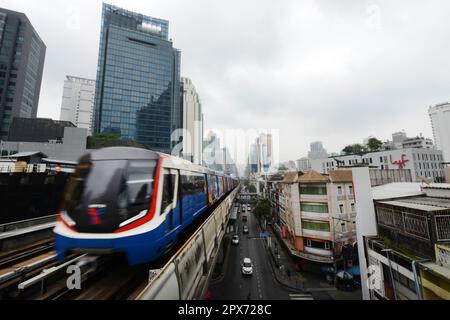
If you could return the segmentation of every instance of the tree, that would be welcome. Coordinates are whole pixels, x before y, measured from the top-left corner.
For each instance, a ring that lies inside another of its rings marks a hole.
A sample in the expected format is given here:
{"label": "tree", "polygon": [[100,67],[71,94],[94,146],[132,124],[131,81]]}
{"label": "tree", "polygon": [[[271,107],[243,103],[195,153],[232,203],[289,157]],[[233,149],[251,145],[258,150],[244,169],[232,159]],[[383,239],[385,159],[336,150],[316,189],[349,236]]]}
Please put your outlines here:
{"label": "tree", "polygon": [[351,144],[353,145],[348,145],[341,151],[346,155],[352,155],[350,154],[362,155],[366,153],[367,153],[367,151],[365,147],[360,144]]}
{"label": "tree", "polygon": [[258,200],[253,210],[253,214],[259,219],[267,217],[271,216],[270,215],[270,204],[268,199],[262,199]]}
{"label": "tree", "polygon": [[99,133],[101,134],[97,134],[93,135],[93,138],[102,139],[114,140],[118,140],[121,139],[117,136],[112,134]]}
{"label": "tree", "polygon": [[376,138],[370,138],[368,141],[367,145],[368,149],[372,152],[379,151],[383,144],[382,141],[381,141]]}
{"label": "tree", "polygon": [[257,191],[255,186],[252,184],[251,183],[248,187],[248,191],[251,193],[255,193]]}

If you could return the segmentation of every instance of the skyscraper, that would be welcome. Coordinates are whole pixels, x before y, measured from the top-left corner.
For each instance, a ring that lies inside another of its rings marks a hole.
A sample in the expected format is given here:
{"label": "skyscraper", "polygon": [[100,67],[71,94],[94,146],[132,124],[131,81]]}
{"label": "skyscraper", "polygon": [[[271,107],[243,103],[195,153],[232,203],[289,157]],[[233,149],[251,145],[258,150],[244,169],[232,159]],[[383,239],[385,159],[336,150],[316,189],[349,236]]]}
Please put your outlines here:
{"label": "skyscraper", "polygon": [[0,8],[0,139],[7,139],[9,128],[13,118],[17,117],[32,118],[36,117],[37,113],[46,47],[28,19],[25,14]]}
{"label": "skyscraper", "polygon": [[182,128],[182,115],[180,99],[180,51],[172,47],[172,41],[168,39],[168,33],[169,25],[168,21],[155,18],[132,12],[107,4],[103,4],[95,99],[94,112],[94,133],[109,133],[118,135],[123,139],[134,140],[155,150],[170,153],[171,149],[174,144],[171,140],[171,133],[176,129]]}
{"label": "skyscraper", "polygon": [[183,129],[185,129],[186,136],[183,136],[183,154],[186,159],[197,164],[202,164],[203,144],[203,118],[202,107],[199,96],[190,78],[182,77],[182,101]]}
{"label": "skyscraper", "polygon": [[64,81],[64,85],[61,109],[60,120],[72,122],[76,127],[88,129],[88,132],[91,132],[92,119],[94,99],[95,89],[95,80],[93,80],[71,76],[66,76],[66,80]]}
{"label": "skyscraper", "polygon": [[328,152],[327,154],[326,148],[325,150],[321,141],[318,141],[310,143],[310,150],[308,153],[308,157],[310,160],[313,159],[319,159],[328,157]]}
{"label": "skyscraper", "polygon": [[445,162],[450,162],[450,103],[443,103],[429,108],[429,112],[435,144],[439,150],[443,151],[443,157]]}

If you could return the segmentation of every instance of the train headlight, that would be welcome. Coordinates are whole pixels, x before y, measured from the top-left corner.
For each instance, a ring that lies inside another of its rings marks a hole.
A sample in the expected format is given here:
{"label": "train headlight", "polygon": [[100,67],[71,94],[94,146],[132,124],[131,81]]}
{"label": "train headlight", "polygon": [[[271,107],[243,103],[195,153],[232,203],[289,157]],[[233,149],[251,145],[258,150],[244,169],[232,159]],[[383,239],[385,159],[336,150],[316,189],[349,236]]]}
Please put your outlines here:
{"label": "train headlight", "polygon": [[119,225],[120,228],[129,224],[137,220],[142,218],[147,214],[147,210],[143,210],[137,215],[123,222]]}
{"label": "train headlight", "polygon": [[73,227],[77,224],[76,223],[68,214],[66,210],[64,210],[60,212],[61,219],[65,222],[68,226]]}

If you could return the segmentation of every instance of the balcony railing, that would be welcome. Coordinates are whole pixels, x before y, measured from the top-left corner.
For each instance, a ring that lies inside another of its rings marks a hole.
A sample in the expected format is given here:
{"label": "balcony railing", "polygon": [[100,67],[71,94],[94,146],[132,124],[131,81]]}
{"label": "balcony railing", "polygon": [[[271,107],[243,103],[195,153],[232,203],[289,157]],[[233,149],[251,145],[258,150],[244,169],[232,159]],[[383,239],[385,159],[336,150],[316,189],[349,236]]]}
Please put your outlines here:
{"label": "balcony railing", "polygon": [[333,251],[329,249],[316,248],[310,247],[304,247],[304,251],[307,253],[313,254],[321,256],[326,256],[330,257],[333,256]]}
{"label": "balcony railing", "polygon": [[325,239],[331,239],[331,232],[327,231],[322,231],[306,229],[304,229],[303,227],[302,232],[304,236],[310,236]]}
{"label": "balcony railing", "polygon": [[300,194],[300,201],[327,201],[327,198],[328,200],[326,193],[325,195],[305,194]]}
{"label": "balcony railing", "polygon": [[316,219],[325,220],[329,220],[329,213],[322,213],[305,211],[301,211],[301,214],[302,218],[309,219]]}

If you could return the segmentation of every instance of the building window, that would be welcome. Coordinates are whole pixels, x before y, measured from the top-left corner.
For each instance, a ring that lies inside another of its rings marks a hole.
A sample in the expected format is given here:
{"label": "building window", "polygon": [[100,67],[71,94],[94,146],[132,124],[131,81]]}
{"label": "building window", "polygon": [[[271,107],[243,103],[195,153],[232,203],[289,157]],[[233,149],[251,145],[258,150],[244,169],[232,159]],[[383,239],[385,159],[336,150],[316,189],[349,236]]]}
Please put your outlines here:
{"label": "building window", "polygon": [[325,242],[325,249],[329,250],[330,248],[330,243],[329,242]]}
{"label": "building window", "polygon": [[310,239],[306,239],[306,245],[309,247],[311,247],[311,240]]}
{"label": "building window", "polygon": [[327,193],[326,186],[309,186],[301,185],[300,188],[300,194],[319,195],[326,195]]}
{"label": "building window", "polygon": [[353,203],[351,203],[351,211],[354,212],[355,210],[355,204]]}
{"label": "building window", "polygon": [[338,193],[338,195],[342,195],[342,187],[340,186],[337,187]]}
{"label": "building window", "polygon": [[315,231],[319,231],[330,232],[330,227],[328,222],[317,221],[307,220],[302,220],[303,229],[306,229]]}
{"label": "building window", "polygon": [[342,222],[341,225],[341,230],[342,232],[346,232],[346,226],[345,222]]}
{"label": "building window", "polygon": [[344,205],[343,204],[339,204],[340,213],[342,213],[340,214],[344,213]]}
{"label": "building window", "polygon": [[328,213],[328,206],[327,204],[323,204],[305,203],[301,203],[301,211],[309,212],[322,213]]}
{"label": "building window", "polygon": [[353,194],[353,187],[351,184],[349,187],[349,192],[352,196]]}

